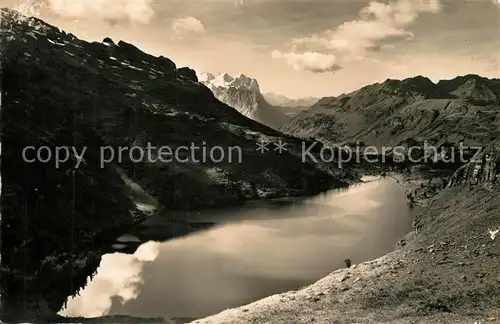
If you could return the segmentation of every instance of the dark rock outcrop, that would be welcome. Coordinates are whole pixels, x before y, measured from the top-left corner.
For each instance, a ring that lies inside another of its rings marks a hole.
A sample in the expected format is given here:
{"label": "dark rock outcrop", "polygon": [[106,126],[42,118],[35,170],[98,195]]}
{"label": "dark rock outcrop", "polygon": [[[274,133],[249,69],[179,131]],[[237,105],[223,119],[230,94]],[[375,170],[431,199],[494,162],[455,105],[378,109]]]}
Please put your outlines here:
{"label": "dark rock outcrop", "polygon": [[109,45],[115,45],[115,44],[111,38],[107,37],[101,42]]}
{"label": "dark rock outcrop", "polygon": [[488,189],[500,183],[500,150],[496,148],[494,144],[478,156],[475,160],[468,163],[459,168],[452,176],[447,187],[466,186],[464,187],[481,185]]}
{"label": "dark rock outcrop", "polygon": [[198,82],[198,78],[195,71],[192,69],[187,67],[183,67],[178,69],[178,73],[182,76],[194,82]]}

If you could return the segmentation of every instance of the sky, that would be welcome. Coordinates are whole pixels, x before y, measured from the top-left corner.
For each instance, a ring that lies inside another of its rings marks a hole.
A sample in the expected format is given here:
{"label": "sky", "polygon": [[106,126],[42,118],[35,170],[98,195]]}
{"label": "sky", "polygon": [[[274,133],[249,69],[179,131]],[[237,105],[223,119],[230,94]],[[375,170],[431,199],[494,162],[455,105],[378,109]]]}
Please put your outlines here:
{"label": "sky", "polygon": [[199,72],[224,72],[235,75],[241,73],[258,79],[262,92],[273,92],[294,98],[310,96],[333,96],[352,91],[366,85],[392,78],[398,79],[420,75],[426,76],[436,81],[470,73],[500,78],[500,0],[388,0],[384,1],[354,0],[115,0],[0,0],[0,4],[40,18],[85,40],[100,41],[109,36],[116,42],[122,40],[133,43],[146,52],[169,57],[179,66],[188,66]]}

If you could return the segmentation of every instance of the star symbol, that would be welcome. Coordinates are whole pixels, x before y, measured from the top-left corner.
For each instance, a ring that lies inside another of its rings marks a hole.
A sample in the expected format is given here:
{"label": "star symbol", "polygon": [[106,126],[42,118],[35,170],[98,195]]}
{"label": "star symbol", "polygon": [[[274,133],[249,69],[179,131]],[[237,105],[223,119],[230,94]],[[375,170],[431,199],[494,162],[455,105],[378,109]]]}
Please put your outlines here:
{"label": "star symbol", "polygon": [[257,147],[256,151],[258,151],[262,154],[270,150],[269,149],[267,146],[271,143],[269,141],[263,140],[259,140],[261,141],[257,142]]}
{"label": "star symbol", "polygon": [[274,143],[275,147],[274,151],[278,151],[281,155],[281,153],[287,151],[286,147],[287,143],[283,142],[280,140],[279,139],[278,143]]}

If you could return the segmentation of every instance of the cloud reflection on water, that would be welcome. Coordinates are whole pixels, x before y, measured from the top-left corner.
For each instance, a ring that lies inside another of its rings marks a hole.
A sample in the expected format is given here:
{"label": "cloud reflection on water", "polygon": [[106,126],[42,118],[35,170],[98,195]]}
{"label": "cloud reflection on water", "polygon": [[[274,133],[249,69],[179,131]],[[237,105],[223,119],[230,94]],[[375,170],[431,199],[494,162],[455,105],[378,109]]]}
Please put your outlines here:
{"label": "cloud reflection on water", "polygon": [[157,257],[159,253],[160,243],[152,242],[147,242],[139,247],[135,253],[130,255],[121,253],[107,254],[102,257],[101,262],[96,275],[86,288],[80,292],[80,296],[68,300],[67,307],[59,314],[65,316],[76,316],[93,317],[107,314],[112,305],[114,299],[118,298],[124,302],[137,298],[140,292],[140,286],[143,282],[142,269],[145,263],[154,261]]}

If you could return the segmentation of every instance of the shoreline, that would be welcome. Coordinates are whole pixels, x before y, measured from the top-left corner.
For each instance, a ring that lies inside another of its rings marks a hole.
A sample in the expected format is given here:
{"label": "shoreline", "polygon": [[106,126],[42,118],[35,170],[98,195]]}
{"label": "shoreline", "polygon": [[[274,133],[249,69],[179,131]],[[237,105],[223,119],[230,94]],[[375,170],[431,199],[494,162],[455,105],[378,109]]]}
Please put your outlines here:
{"label": "shoreline", "polygon": [[[500,297],[487,298],[491,291],[500,292],[500,277],[494,278],[500,271],[500,264],[497,259],[500,255],[494,241],[487,236],[487,229],[493,223],[500,225],[500,216],[493,213],[500,204],[495,201],[496,194],[479,189],[458,188],[445,189],[429,201],[423,203],[423,209],[415,218],[413,231],[404,236],[393,251],[379,258],[336,271],[300,290],[276,294],[243,306],[223,311],[217,314],[190,322],[190,324],[257,323],[304,323],[308,322],[325,323],[442,323],[500,323]],[[480,217],[489,219],[489,224],[484,224],[480,229],[470,218],[470,213],[475,211],[478,200],[483,200],[485,213]],[[464,227],[477,234],[461,241],[459,235],[464,231]],[[480,265],[470,261],[470,254],[485,256]],[[459,202],[468,204],[462,210],[450,210]],[[486,278],[492,279],[488,287]],[[471,295],[471,302],[465,296]],[[459,303],[466,308],[461,310]]]}
{"label": "shoreline", "polygon": [[[413,236],[414,229],[402,236],[400,241],[396,244],[393,250],[378,258],[357,264],[353,264],[348,268],[339,269],[299,290],[293,290],[269,296],[239,307],[224,310],[214,315],[188,322],[185,324],[236,324],[239,318],[223,319],[226,317],[234,317],[233,312],[240,312],[247,313],[251,307],[259,307],[264,306],[268,303],[282,303],[287,301],[293,301],[301,297],[307,300],[318,301],[320,296],[324,296],[326,294],[324,290],[330,292],[340,287],[340,291],[346,291],[345,287],[332,285],[330,281],[341,283],[349,279],[355,269],[359,272],[373,271],[382,266],[396,254],[400,248],[400,244]],[[370,175],[361,177],[360,181],[349,185],[349,186],[373,182],[391,178],[407,192],[417,188],[425,180],[419,179],[406,179],[402,173],[390,172],[383,176],[379,176]],[[311,321],[316,323],[316,320]]]}
{"label": "shoreline", "polygon": [[[361,181],[353,186],[361,185],[370,183],[371,182],[387,181],[393,183],[396,181],[392,178],[388,177],[382,177],[376,176],[378,177],[368,178],[370,179],[365,179],[365,181]],[[103,320],[106,318],[111,318],[114,316],[103,316],[105,317],[100,317],[93,320],[97,321],[99,320]],[[278,198],[277,200],[279,201],[283,199],[287,200],[291,198]],[[86,322],[92,322],[92,320],[90,319],[85,319]],[[262,199],[259,201],[255,201],[258,203],[263,203]],[[402,238],[406,233],[402,232],[404,233],[400,233]],[[314,277],[311,282],[312,282],[317,279],[319,279],[319,277],[318,276],[315,280]],[[138,321],[142,320],[140,318],[136,318],[137,322]],[[131,317],[127,319],[132,321],[133,317],[132,317]],[[270,200],[274,201],[277,199],[272,199]],[[76,320],[75,318],[71,318],[72,320]],[[335,188],[331,190],[334,190],[339,188]],[[393,242],[396,243],[396,240]],[[295,288],[296,289],[300,287]]]}

